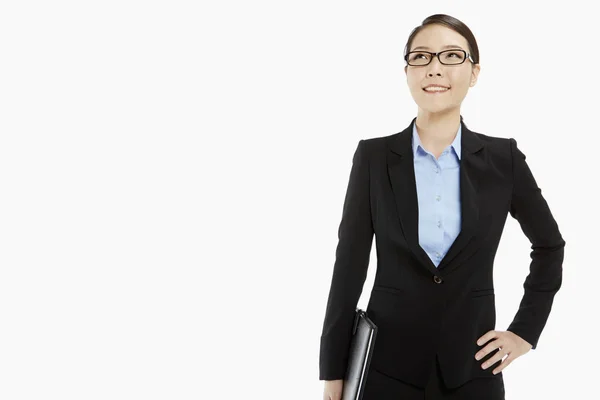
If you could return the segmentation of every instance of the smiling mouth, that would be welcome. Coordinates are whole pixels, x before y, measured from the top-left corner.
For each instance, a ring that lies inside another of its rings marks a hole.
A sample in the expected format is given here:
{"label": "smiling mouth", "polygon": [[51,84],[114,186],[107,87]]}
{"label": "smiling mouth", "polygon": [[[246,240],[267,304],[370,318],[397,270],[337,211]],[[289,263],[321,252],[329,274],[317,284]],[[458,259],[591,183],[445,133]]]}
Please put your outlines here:
{"label": "smiling mouth", "polygon": [[423,89],[423,91],[429,94],[435,94],[444,93],[450,90],[449,88],[447,89],[441,89],[427,90]]}

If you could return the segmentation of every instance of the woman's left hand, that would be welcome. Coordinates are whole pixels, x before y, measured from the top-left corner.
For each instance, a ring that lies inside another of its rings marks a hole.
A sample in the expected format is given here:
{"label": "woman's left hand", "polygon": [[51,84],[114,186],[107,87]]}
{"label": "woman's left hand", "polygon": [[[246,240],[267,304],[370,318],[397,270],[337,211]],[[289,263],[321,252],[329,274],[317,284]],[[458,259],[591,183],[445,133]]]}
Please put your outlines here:
{"label": "woman's left hand", "polygon": [[[500,349],[495,355],[482,364],[482,368],[485,369],[497,362],[507,355],[507,356],[498,367],[493,370],[494,375],[498,373],[508,366],[513,361],[517,358],[527,353],[532,347],[532,345],[511,331],[501,331],[491,330],[482,336],[476,341],[479,346],[485,343],[488,344],[476,353],[475,357],[478,361],[496,349]],[[496,340],[486,343],[495,338]]]}

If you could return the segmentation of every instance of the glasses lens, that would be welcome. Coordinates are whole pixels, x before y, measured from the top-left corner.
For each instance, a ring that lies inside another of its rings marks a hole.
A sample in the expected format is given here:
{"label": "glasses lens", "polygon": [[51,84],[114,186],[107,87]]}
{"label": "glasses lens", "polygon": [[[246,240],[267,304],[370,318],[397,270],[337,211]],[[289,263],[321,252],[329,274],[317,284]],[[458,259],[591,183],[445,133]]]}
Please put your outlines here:
{"label": "glasses lens", "polygon": [[450,65],[463,63],[465,61],[466,53],[461,50],[450,50],[439,53],[439,56],[442,63]]}
{"label": "glasses lens", "polygon": [[412,52],[408,54],[407,60],[409,65],[419,66],[428,64],[430,62],[432,55],[428,53],[422,52]]}

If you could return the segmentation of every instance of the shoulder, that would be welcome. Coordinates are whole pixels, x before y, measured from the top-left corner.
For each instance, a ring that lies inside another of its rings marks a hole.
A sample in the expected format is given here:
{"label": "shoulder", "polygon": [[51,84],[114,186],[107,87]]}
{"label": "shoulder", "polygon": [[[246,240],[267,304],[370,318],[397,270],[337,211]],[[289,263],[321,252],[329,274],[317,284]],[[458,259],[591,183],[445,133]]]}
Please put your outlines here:
{"label": "shoulder", "polygon": [[489,135],[473,131],[470,132],[484,145],[489,158],[500,160],[501,162],[511,164],[516,151],[517,151],[516,140],[511,137],[502,137]]}
{"label": "shoulder", "polygon": [[388,135],[361,139],[360,138],[358,146],[364,153],[370,157],[376,157],[384,154],[389,148],[391,143],[396,140],[403,132],[391,134]]}
{"label": "shoulder", "polygon": [[388,147],[388,142],[399,134],[394,134],[385,136],[359,139],[354,151],[353,160],[354,163],[361,162],[369,162],[373,160],[377,160],[380,156],[385,155],[385,152]]}
{"label": "shoulder", "polygon": [[473,135],[483,144],[487,147],[489,147],[493,150],[506,151],[510,151],[509,147],[511,138],[508,138],[490,135],[471,130],[468,131]]}

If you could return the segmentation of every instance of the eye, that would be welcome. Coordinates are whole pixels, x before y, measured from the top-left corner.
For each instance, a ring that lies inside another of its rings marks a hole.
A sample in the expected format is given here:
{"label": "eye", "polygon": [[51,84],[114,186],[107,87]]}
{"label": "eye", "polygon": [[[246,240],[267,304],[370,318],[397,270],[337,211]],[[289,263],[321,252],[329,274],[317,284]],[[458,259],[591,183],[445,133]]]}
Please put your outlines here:
{"label": "eye", "polygon": [[413,53],[412,57],[410,58],[413,60],[418,59],[420,57],[427,58],[427,55],[424,53]]}
{"label": "eye", "polygon": [[465,56],[463,52],[451,51],[449,51],[444,53],[444,59],[448,62],[454,63],[458,64],[463,62]]}

